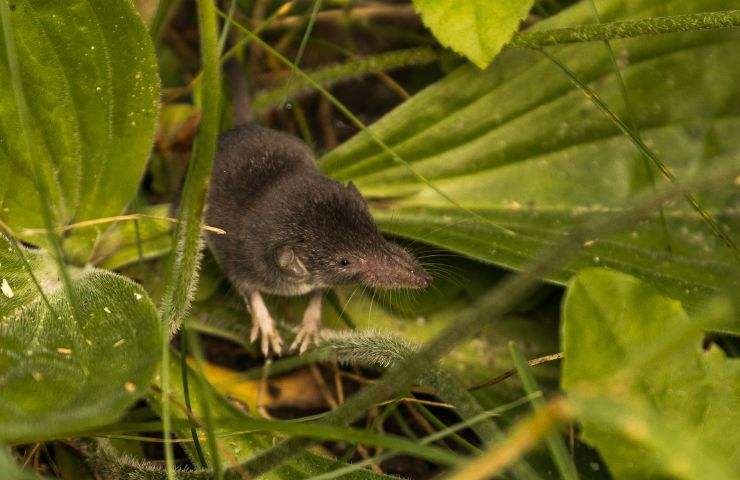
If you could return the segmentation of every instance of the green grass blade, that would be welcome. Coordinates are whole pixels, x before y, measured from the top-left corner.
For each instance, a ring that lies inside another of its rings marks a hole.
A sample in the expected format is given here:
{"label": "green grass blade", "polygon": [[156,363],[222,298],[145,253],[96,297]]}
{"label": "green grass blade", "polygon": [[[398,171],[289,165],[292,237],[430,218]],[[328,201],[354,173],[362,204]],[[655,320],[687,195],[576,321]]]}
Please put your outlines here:
{"label": "green grass blade", "polygon": [[[291,69],[291,73],[286,83],[286,92],[289,91],[291,83],[292,83],[296,74],[296,71],[302,59],[310,36],[313,30],[317,16],[323,5],[323,0],[314,0],[314,5],[310,15],[308,23],[300,44],[294,61]],[[283,99],[282,103],[286,105],[287,99],[287,92]]]}
{"label": "green grass blade", "polygon": [[[554,432],[546,437],[546,443],[562,480],[578,480],[579,477],[577,471],[570,458],[565,444],[561,436],[558,432]],[[527,395],[533,395],[540,390],[534,378],[531,373],[529,365],[514,342],[509,342],[509,349],[517,370],[520,379]],[[540,397],[532,398],[532,404],[535,410],[542,409],[545,405],[544,399]]]}
{"label": "green grass blade", "polygon": [[[642,141],[642,136],[638,126],[631,101],[621,71],[617,62],[615,53],[609,40],[604,38],[603,42],[610,58],[611,63],[622,97],[628,122],[637,137]],[[666,244],[666,248],[669,252],[672,250],[669,231],[663,206],[661,206],[659,212],[661,227]],[[656,187],[656,181],[649,157],[641,155],[647,177],[654,191]],[[589,0],[590,6],[597,23],[601,24],[600,16],[594,0]]]}
{"label": "green grass blade", "polygon": [[[483,420],[500,415],[508,411],[523,405],[530,401],[532,397],[527,397],[511,402],[471,418],[462,421],[444,429],[429,435],[420,439],[420,444],[428,444],[447,437],[457,432],[470,427]],[[349,465],[318,476],[312,477],[312,480],[330,480],[353,472],[369,465],[376,464],[396,456],[392,453],[386,453],[384,454],[375,456],[360,462]]]}
{"label": "green grass blade", "polygon": [[[447,428],[443,421],[439,419],[436,415],[422,404],[419,404],[415,406],[423,416],[434,426],[441,431]],[[459,434],[452,432],[450,434],[450,438],[461,447],[466,449],[473,454],[478,454],[482,451],[460,436]]]}
{"label": "green grass blade", "polygon": [[180,353],[182,377],[183,394],[188,415],[188,426],[190,430],[196,456],[199,463],[202,468],[207,468],[208,464],[205,458],[198,434],[196,425],[192,421],[189,415],[192,415],[192,408],[190,396],[189,379],[187,364],[188,348],[188,338],[184,330],[180,338]]}
{"label": "green grass blade", "polygon": [[218,45],[218,50],[220,56],[224,50],[226,43],[230,30],[231,25],[231,21],[236,10],[237,0],[231,0],[229,8],[227,20],[225,21],[219,38]]}
{"label": "green grass blade", "polygon": [[342,441],[361,444],[377,446],[412,455],[443,465],[449,466],[460,465],[465,459],[461,456],[441,448],[435,447],[394,435],[373,433],[368,431],[350,427],[331,425],[321,422],[304,422],[282,421],[244,417],[238,421],[229,422],[229,427],[235,429],[239,428],[245,432],[262,431],[281,432],[295,437]]}
{"label": "green grass blade", "polygon": [[[672,182],[678,181],[672,172],[641,139],[621,118],[617,116],[593,90],[580,80],[566,65],[551,54],[544,50],[539,50],[561,70],[577,88],[581,89],[592,101],[633,143],[640,153],[648,158],[656,165],[663,176]],[[715,236],[721,240],[734,254],[736,258],[740,259],[740,251],[732,239],[722,228],[708,211],[702,207],[693,193],[686,191],[684,197],[701,218],[703,222],[707,224]]]}
{"label": "green grass blade", "polygon": [[[202,373],[203,355],[201,346],[196,335],[185,325],[181,334],[185,336],[189,349],[193,354],[195,361],[195,368],[197,375],[195,375],[195,382],[201,408],[203,412],[203,422],[206,434],[212,467],[214,471],[216,480],[222,480],[224,474],[216,437],[211,407],[212,400],[211,390],[205,386],[206,381]],[[183,378],[187,378],[187,367],[183,374]]]}

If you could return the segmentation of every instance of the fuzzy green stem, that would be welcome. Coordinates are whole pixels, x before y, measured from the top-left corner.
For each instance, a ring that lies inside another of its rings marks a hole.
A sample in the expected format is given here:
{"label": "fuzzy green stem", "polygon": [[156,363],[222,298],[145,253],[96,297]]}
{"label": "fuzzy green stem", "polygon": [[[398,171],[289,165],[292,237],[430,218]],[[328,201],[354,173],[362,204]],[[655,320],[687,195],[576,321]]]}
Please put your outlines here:
{"label": "fuzzy green stem", "polygon": [[[424,65],[431,63],[440,59],[443,53],[430,47],[419,47],[388,52],[356,58],[347,62],[328,66],[309,72],[310,77],[316,82],[326,88],[330,87],[340,82],[361,77],[368,74],[383,72],[397,68]],[[293,98],[313,91],[311,83],[302,78],[296,77],[290,84],[286,83],[280,86],[259,92],[255,97],[253,103],[254,109],[258,111],[277,105],[285,98]]]}
{"label": "fuzzy green stem", "polygon": [[[171,431],[170,380],[169,358],[170,352],[168,329],[171,334],[176,331],[189,307],[192,294],[197,284],[202,242],[202,218],[219,129],[221,84],[216,14],[213,0],[198,0],[198,21],[201,40],[201,54],[204,67],[201,100],[202,118],[196,139],[184,187],[174,235],[176,244],[170,256],[165,277],[165,290],[160,307],[164,331],[161,348],[161,380],[163,436],[168,439]],[[165,456],[168,479],[175,479],[173,447],[168,441],[165,445]]]}
{"label": "fuzzy green stem", "polygon": [[669,33],[706,30],[735,27],[740,26],[740,10],[726,11],[648,18],[587,25],[576,27],[537,31],[530,31],[522,32],[514,36],[508,47],[539,48],[548,46],[604,40],[611,40]]}

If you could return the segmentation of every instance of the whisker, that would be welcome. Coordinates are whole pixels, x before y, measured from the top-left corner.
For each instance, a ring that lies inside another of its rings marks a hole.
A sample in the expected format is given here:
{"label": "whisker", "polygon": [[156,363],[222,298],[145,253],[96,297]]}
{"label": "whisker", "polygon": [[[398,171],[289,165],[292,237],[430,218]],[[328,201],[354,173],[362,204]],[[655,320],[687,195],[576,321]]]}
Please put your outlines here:
{"label": "whisker", "polygon": [[350,302],[360,286],[361,285],[356,285],[349,297],[342,307],[340,317],[344,315],[346,311],[346,309]]}

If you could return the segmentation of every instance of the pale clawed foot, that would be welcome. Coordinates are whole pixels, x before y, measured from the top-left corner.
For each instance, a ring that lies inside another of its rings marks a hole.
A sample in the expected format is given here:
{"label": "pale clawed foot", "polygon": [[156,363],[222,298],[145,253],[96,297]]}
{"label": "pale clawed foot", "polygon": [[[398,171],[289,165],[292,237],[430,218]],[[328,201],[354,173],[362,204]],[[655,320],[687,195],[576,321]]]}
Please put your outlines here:
{"label": "pale clawed foot", "polygon": [[303,354],[311,345],[318,343],[321,330],[321,305],[323,293],[317,292],[312,296],[308,306],[304,314],[302,324],[298,330],[297,335],[290,348],[291,351],[299,350],[299,354]]}
{"label": "pale clawed foot", "polygon": [[275,355],[279,357],[282,353],[283,340],[275,328],[275,323],[265,305],[260,293],[258,291],[250,292],[249,299],[249,305],[252,316],[252,328],[249,341],[254,342],[259,338],[261,343],[261,351],[266,356]]}

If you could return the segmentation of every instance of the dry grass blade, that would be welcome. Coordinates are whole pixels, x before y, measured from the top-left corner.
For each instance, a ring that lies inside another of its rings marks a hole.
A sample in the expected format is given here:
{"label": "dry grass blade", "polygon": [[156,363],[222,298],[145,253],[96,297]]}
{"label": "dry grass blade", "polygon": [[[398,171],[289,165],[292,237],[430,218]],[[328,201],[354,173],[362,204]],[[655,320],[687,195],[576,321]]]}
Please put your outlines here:
{"label": "dry grass blade", "polygon": [[450,475],[446,480],[484,480],[501,473],[520,458],[552,432],[560,425],[570,419],[572,415],[567,403],[563,399],[554,400],[514,427],[511,432],[504,441],[494,446],[471,462],[464,468]]}

